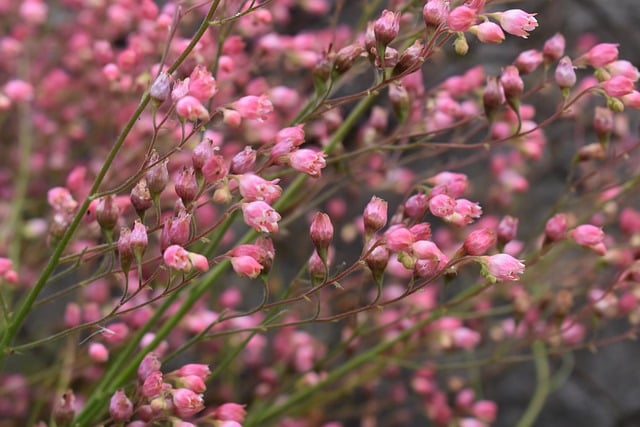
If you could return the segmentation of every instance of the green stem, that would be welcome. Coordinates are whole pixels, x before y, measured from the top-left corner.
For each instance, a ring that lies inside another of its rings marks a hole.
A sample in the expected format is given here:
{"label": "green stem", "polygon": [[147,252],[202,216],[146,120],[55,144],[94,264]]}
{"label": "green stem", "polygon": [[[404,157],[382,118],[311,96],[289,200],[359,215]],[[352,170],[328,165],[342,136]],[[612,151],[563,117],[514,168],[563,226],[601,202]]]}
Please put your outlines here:
{"label": "green stem", "polygon": [[550,369],[547,357],[547,352],[545,344],[541,341],[537,341],[532,344],[537,381],[537,386],[526,410],[516,425],[516,427],[532,427],[544,405],[545,401],[551,390],[550,377]]}

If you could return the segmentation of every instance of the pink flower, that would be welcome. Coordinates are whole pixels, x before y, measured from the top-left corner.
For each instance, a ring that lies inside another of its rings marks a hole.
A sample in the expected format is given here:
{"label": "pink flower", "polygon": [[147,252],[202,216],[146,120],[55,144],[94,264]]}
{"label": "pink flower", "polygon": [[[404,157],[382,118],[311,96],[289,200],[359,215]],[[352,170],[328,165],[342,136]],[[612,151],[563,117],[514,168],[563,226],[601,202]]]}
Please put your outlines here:
{"label": "pink flower", "polygon": [[577,244],[585,246],[592,246],[597,245],[603,242],[605,236],[604,232],[600,228],[590,224],[586,224],[575,227],[577,228],[571,230],[570,235],[571,237]]}
{"label": "pink flower", "polygon": [[209,113],[205,107],[201,103],[198,99],[192,96],[187,95],[179,99],[176,104],[176,112],[180,117],[189,121],[195,121],[200,120],[205,121],[209,119]]}
{"label": "pink flower", "polygon": [[466,190],[468,186],[468,177],[464,174],[446,171],[438,174],[429,179],[428,182],[436,185],[431,194],[434,196],[435,194],[444,193],[453,198],[460,197]]}
{"label": "pink flower", "polygon": [[253,202],[242,204],[243,216],[246,224],[254,228],[256,231],[268,233],[274,233],[278,231],[278,222],[282,217],[268,204],[262,201],[255,201]]}
{"label": "pink flower", "polygon": [[430,212],[437,217],[443,218],[450,215],[454,213],[456,202],[453,198],[445,194],[438,194],[431,198],[430,198],[428,203]]}
{"label": "pink flower", "polygon": [[452,336],[454,344],[457,347],[466,350],[470,350],[476,347],[481,341],[481,337],[479,333],[473,330],[463,326],[456,329],[452,332]]}
{"label": "pink flower", "polygon": [[279,181],[279,179],[268,181],[252,173],[247,173],[238,177],[240,193],[247,202],[258,201],[262,200],[269,204],[271,204],[281,196],[282,190],[280,186],[276,185]]}
{"label": "pink flower", "polygon": [[519,280],[519,276],[524,273],[525,265],[519,260],[507,254],[502,253],[491,256],[482,257],[485,263],[487,272],[491,277],[497,280]]}
{"label": "pink flower", "polygon": [[528,31],[534,30],[538,25],[537,20],[534,18],[535,14],[531,14],[519,9],[513,9],[500,13],[499,18],[500,24],[506,32],[519,37],[527,38],[529,34]]}
{"label": "pink flower", "polygon": [[481,42],[486,43],[490,43],[499,44],[505,39],[505,35],[500,26],[492,22],[487,21],[477,25],[471,27],[470,32],[474,33]]}
{"label": "pink flower", "polygon": [[109,357],[109,352],[105,346],[101,343],[91,343],[88,352],[91,360],[96,362],[103,363],[107,361]]}
{"label": "pink flower", "polygon": [[465,240],[463,245],[465,252],[469,255],[482,255],[493,246],[495,245],[497,239],[495,231],[483,228],[482,229],[476,230],[470,233]]}
{"label": "pink flower", "polygon": [[613,76],[617,76],[621,75],[626,77],[634,82],[640,78],[640,74],[638,70],[631,62],[624,60],[618,60],[611,63],[606,66],[607,71]]}
{"label": "pink flower", "polygon": [[634,87],[633,81],[626,77],[621,75],[615,76],[601,83],[601,85],[608,96],[615,97],[621,97],[630,93],[633,91]]}
{"label": "pink flower", "polygon": [[261,121],[265,121],[273,110],[273,105],[266,95],[256,96],[250,95],[238,99],[233,105],[242,118],[247,119],[253,119]]}
{"label": "pink flower", "polygon": [[546,61],[551,62],[557,61],[559,59],[564,55],[566,42],[564,37],[561,33],[557,33],[547,40],[544,45],[543,50],[543,55]]}
{"label": "pink flower", "polygon": [[289,160],[291,165],[294,169],[307,174],[312,177],[320,177],[321,171],[326,165],[325,155],[323,152],[319,152],[309,149],[299,149],[289,154]]}
{"label": "pink flower", "polygon": [[194,363],[189,363],[191,364],[186,364],[180,367],[178,370],[174,371],[178,376],[197,376],[206,381],[211,374],[210,366],[206,364]]}
{"label": "pink flower", "polygon": [[514,62],[514,65],[517,67],[521,74],[528,74],[536,70],[543,62],[544,58],[542,53],[534,49],[530,49],[520,53]]}
{"label": "pink flower", "polygon": [[260,273],[263,269],[263,266],[254,258],[250,256],[246,255],[231,257],[231,262],[233,270],[239,275],[248,277],[252,279],[258,277]]}
{"label": "pink flower", "polygon": [[202,65],[197,65],[190,75],[188,89],[190,95],[203,102],[213,97],[218,91],[215,79],[209,71]]}
{"label": "pink flower", "polygon": [[444,0],[428,0],[423,9],[423,17],[426,25],[438,26],[442,23],[446,22],[449,11],[449,2]]}
{"label": "pink flower", "polygon": [[476,10],[470,7],[462,5],[457,7],[452,10],[447,17],[447,23],[451,31],[459,32],[466,31],[474,24],[477,18],[477,14]]}
{"label": "pink flower", "polygon": [[414,242],[411,246],[411,253],[417,258],[415,262],[414,269],[415,274],[420,277],[429,277],[438,273],[444,269],[449,261],[448,257],[442,252],[434,242],[423,240]]}
{"label": "pink flower", "polygon": [[34,97],[34,91],[33,86],[29,83],[25,81],[15,79],[17,80],[11,80],[5,84],[4,91],[7,97],[11,100],[15,102],[24,102],[31,101]]}
{"label": "pink flower", "polygon": [[389,249],[393,251],[404,251],[408,250],[415,240],[415,235],[405,226],[401,224],[397,224],[392,226],[384,233],[385,239],[385,246]]}
{"label": "pink flower", "polygon": [[603,67],[617,60],[618,56],[618,44],[606,43],[602,43],[594,46],[581,58],[585,60],[590,65],[595,68],[599,67]]}
{"label": "pink flower", "polygon": [[457,199],[454,213],[444,218],[448,222],[459,226],[463,226],[471,223],[482,215],[482,208],[478,204],[465,199]]}
{"label": "pink flower", "polygon": [[202,255],[190,252],[178,245],[171,245],[164,251],[163,258],[166,265],[172,269],[185,272],[189,272],[194,268],[203,272],[207,271],[209,267],[207,258]]}
{"label": "pink flower", "polygon": [[180,388],[172,391],[172,400],[177,414],[181,417],[187,418],[192,416],[204,409],[204,404],[202,395],[196,393],[191,390],[184,388]]}
{"label": "pink flower", "polygon": [[332,241],[334,230],[330,217],[325,213],[321,212],[317,212],[314,217],[310,227],[310,237],[320,255],[321,253],[327,250]]}
{"label": "pink flower", "polygon": [[567,215],[563,213],[559,213],[550,218],[547,222],[545,226],[545,234],[547,239],[553,242],[560,240],[564,238],[568,227],[568,219]]}
{"label": "pink flower", "polygon": [[243,422],[246,415],[246,411],[244,408],[245,405],[241,405],[236,403],[226,403],[219,406],[213,413],[213,418],[217,420],[228,421],[235,421],[239,423]]}

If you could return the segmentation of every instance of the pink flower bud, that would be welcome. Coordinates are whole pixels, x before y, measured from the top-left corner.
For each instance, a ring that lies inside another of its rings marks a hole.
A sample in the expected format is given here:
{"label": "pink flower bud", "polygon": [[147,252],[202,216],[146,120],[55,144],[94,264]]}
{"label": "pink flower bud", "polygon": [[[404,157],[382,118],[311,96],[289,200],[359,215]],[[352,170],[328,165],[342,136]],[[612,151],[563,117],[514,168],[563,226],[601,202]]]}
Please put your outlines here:
{"label": "pink flower bud", "polygon": [[587,60],[585,61],[594,68],[603,67],[609,64],[614,61],[618,59],[618,44],[606,43],[603,43],[593,46],[581,59]]}
{"label": "pink flower bud", "polygon": [[210,366],[206,364],[196,363],[189,363],[191,364],[186,364],[182,366],[177,370],[173,372],[179,376],[189,376],[194,375],[199,377],[206,381],[211,374]]}
{"label": "pink flower bud", "polygon": [[161,103],[169,99],[171,92],[173,80],[169,74],[163,71],[156,78],[152,84],[149,90],[149,94],[152,99],[159,103]]}
{"label": "pink flower bud", "polygon": [[500,242],[504,244],[513,240],[516,236],[519,222],[518,218],[507,215],[502,219],[498,225],[497,230],[497,235]]}
{"label": "pink flower bud", "polygon": [[389,252],[385,246],[377,246],[366,256],[365,261],[370,269],[373,273],[375,277],[380,277],[384,271],[388,263],[389,259]]}
{"label": "pink flower bud", "polygon": [[445,194],[438,194],[430,198],[428,203],[430,212],[437,217],[443,218],[450,215],[454,213],[454,210],[456,205],[456,201],[452,198]]}
{"label": "pink flower bud", "polygon": [[447,23],[450,30],[456,32],[463,32],[468,30],[475,22],[477,18],[477,11],[470,7],[462,5],[464,6],[459,6],[450,11],[447,17]]}
{"label": "pink flower bud", "polygon": [[265,95],[257,96],[249,95],[251,96],[246,96],[237,100],[233,105],[236,111],[245,119],[254,119],[259,121],[263,121],[267,120],[268,116],[273,110],[273,105]]}
{"label": "pink flower bud", "polygon": [[337,73],[341,74],[346,72],[351,69],[353,65],[359,57],[361,57],[365,50],[364,47],[358,44],[352,44],[344,47],[339,50],[336,54],[334,61],[334,69]]}
{"label": "pink flower bud", "polygon": [[477,332],[473,330],[466,327],[459,327],[452,332],[452,337],[454,345],[458,348],[466,350],[471,350],[479,344],[481,340],[481,335]]}
{"label": "pink flower bud", "polygon": [[448,195],[453,198],[459,197],[466,192],[468,185],[468,180],[466,175],[459,173],[449,172],[445,171],[438,174],[428,180],[428,182],[442,188],[436,192],[436,187],[432,191],[432,195],[443,193]]}
{"label": "pink flower bud", "polygon": [[492,22],[487,21],[477,25],[472,26],[469,31],[477,36],[478,40],[484,43],[488,43],[499,44],[506,38],[500,26]]}
{"label": "pink flower bud", "polygon": [[143,177],[134,187],[131,191],[130,196],[130,200],[131,204],[137,212],[139,216],[143,216],[144,212],[153,206],[153,200],[147,184],[146,178]]}
{"label": "pink flower bud", "polygon": [[332,240],[334,231],[333,226],[329,217],[326,213],[317,212],[314,217],[310,227],[310,236],[318,253],[322,255],[324,251],[325,254]]}
{"label": "pink flower bud", "polygon": [[193,70],[189,78],[189,94],[202,102],[203,102],[213,97],[218,91],[215,79],[209,71],[202,65],[198,65]]}
{"label": "pink flower bud", "polygon": [[559,62],[555,72],[555,80],[557,85],[562,89],[567,89],[573,87],[576,83],[577,79],[576,74],[571,60],[568,56],[564,56]]}
{"label": "pink flower bud", "polygon": [[164,189],[169,181],[169,175],[167,166],[168,162],[168,158],[160,161],[158,153],[154,151],[151,156],[147,164],[148,168],[145,176],[148,189],[152,197],[160,194]]}
{"label": "pink flower bud", "polygon": [[428,197],[423,193],[418,193],[408,198],[404,205],[404,213],[407,217],[415,219],[421,219],[425,214],[428,207]]}
{"label": "pink flower bud", "polygon": [[190,252],[188,253],[189,259],[193,267],[198,271],[203,272],[207,272],[209,269],[209,263],[207,258],[203,255],[196,253]]}
{"label": "pink flower bud", "polygon": [[203,393],[206,389],[206,385],[203,379],[198,376],[192,375],[184,376],[179,377],[176,381],[176,386],[186,388],[193,391],[197,393]]}
{"label": "pink flower bud", "polygon": [[472,409],[472,413],[475,417],[484,422],[488,424],[491,424],[495,422],[497,415],[498,408],[495,402],[487,400],[480,400],[475,402]]}
{"label": "pink flower bud", "polygon": [[545,234],[547,239],[553,242],[563,239],[565,237],[568,227],[568,219],[566,214],[560,213],[550,218],[547,222],[545,226]]}
{"label": "pink flower bud", "polygon": [[519,54],[515,61],[514,60],[514,65],[517,67],[521,74],[527,74],[531,73],[537,69],[543,62],[544,58],[542,53],[536,50],[527,50]]}
{"label": "pink flower bud", "polygon": [[192,164],[195,170],[200,171],[203,167],[207,160],[208,160],[216,154],[219,148],[215,146],[210,138],[205,138],[193,149],[192,156]]}
{"label": "pink flower bud", "polygon": [[201,171],[204,176],[205,180],[209,183],[214,183],[219,181],[226,177],[229,171],[229,166],[225,160],[224,157],[218,154],[214,154],[206,160],[202,167]]}
{"label": "pink flower bud", "polygon": [[54,407],[53,412],[53,417],[56,423],[60,425],[70,425],[76,413],[76,403],[75,396],[72,390],[68,390],[63,394]]}
{"label": "pink flower bud", "polygon": [[519,9],[512,9],[499,13],[499,20],[502,27],[506,32],[519,37],[527,38],[529,35],[528,31],[534,30],[538,25],[537,20],[534,18],[535,14],[531,14]]}
{"label": "pink flower bud", "polygon": [[384,233],[385,239],[385,246],[389,249],[396,252],[408,250],[415,241],[415,235],[407,228],[401,224],[397,224],[392,226]]}
{"label": "pink flower bud", "polygon": [[41,0],[26,0],[21,3],[19,11],[20,13],[20,17],[26,22],[30,24],[36,25],[41,24],[45,22],[47,18],[48,6]]}
{"label": "pink flower bud", "polygon": [[98,223],[103,230],[113,230],[117,223],[119,216],[120,212],[117,205],[114,201],[114,195],[109,195],[98,199],[96,210],[96,218]]}
{"label": "pink flower bud", "polygon": [[444,0],[428,0],[423,8],[423,18],[426,25],[436,27],[441,24],[446,22],[449,12],[449,2]]}
{"label": "pink flower bud", "polygon": [[168,227],[167,236],[170,243],[183,246],[187,244],[189,241],[191,230],[192,215],[183,208],[178,213],[178,215],[165,223],[165,227]]}
{"label": "pink flower bud", "polygon": [[231,173],[236,174],[244,174],[249,172],[253,170],[255,165],[257,156],[257,152],[252,148],[250,146],[246,146],[242,151],[238,153],[232,158],[230,168]]}
{"label": "pink flower bud", "polygon": [[241,405],[236,403],[225,403],[216,408],[213,414],[213,419],[217,420],[226,421],[235,421],[241,424],[244,420],[246,415],[245,405]]}
{"label": "pink flower bud", "polygon": [[550,63],[558,60],[564,55],[566,42],[564,37],[561,33],[557,33],[547,40],[544,45],[543,50],[543,56],[545,60]]}
{"label": "pink flower bud", "polygon": [[467,254],[477,256],[485,253],[496,244],[496,233],[483,227],[482,229],[476,230],[470,233],[465,240],[463,246],[464,249]]}
{"label": "pink flower bud", "polygon": [[372,233],[379,230],[386,225],[387,219],[387,202],[380,198],[373,196],[372,198],[365,208],[363,216],[365,231],[368,233]]}
{"label": "pink flower bud", "polygon": [[204,403],[202,395],[196,393],[191,390],[184,388],[180,388],[172,391],[172,399],[176,413],[179,417],[187,418],[192,416],[204,409]]}
{"label": "pink flower bud", "polygon": [[486,116],[490,118],[500,106],[504,104],[506,100],[505,93],[500,81],[497,77],[488,77],[487,80],[483,95],[483,104]]}
{"label": "pink flower bud", "polygon": [[34,91],[33,86],[29,83],[25,81],[15,79],[17,80],[11,80],[5,84],[4,89],[5,94],[11,101],[16,102],[28,102],[34,99]]}
{"label": "pink flower bud", "polygon": [[309,149],[299,149],[289,154],[289,162],[294,169],[316,178],[320,177],[322,169],[326,167],[326,159],[325,161],[326,154]]}
{"label": "pink flower bud", "polygon": [[256,259],[251,256],[246,255],[237,256],[231,257],[231,262],[233,270],[239,275],[248,277],[252,279],[258,277],[263,269],[263,266]]}
{"label": "pink flower bud", "polygon": [[386,46],[397,37],[399,30],[400,13],[387,10],[383,10],[381,17],[374,22],[374,33],[377,43]]}
{"label": "pink flower bud", "polygon": [[243,216],[246,224],[254,228],[256,231],[268,233],[274,233],[278,231],[278,222],[282,217],[268,204],[262,201],[255,201],[253,202],[242,204]]}
{"label": "pink flower bud", "polygon": [[103,363],[107,361],[109,357],[109,352],[105,346],[101,343],[91,343],[88,350],[89,356],[92,360],[99,363]]}
{"label": "pink flower bud", "polygon": [[611,76],[624,76],[634,82],[640,78],[640,73],[634,65],[628,61],[624,60],[617,60],[607,65],[606,69]]}
{"label": "pink flower bud", "polygon": [[484,263],[485,263],[488,274],[495,279],[500,280],[519,280],[519,276],[523,274],[525,266],[521,261],[507,254],[502,253],[491,256],[482,257]]}
{"label": "pink flower bud", "polygon": [[604,232],[600,228],[590,224],[584,224],[577,227],[570,232],[570,236],[577,244],[585,246],[594,246],[599,244],[603,242],[605,236]]}
{"label": "pink flower bud", "polygon": [[634,88],[634,84],[633,81],[626,77],[621,75],[615,76],[601,83],[601,85],[608,96],[615,97],[621,97],[628,94],[632,92]]}
{"label": "pink flower bud", "polygon": [[118,389],[111,398],[109,408],[110,415],[115,422],[123,422],[128,420],[133,414],[133,405],[126,395],[123,389]]}
{"label": "pink flower bud", "polygon": [[175,192],[182,200],[185,205],[187,205],[194,201],[198,193],[199,189],[195,174],[195,171],[193,167],[189,167],[183,166],[176,179],[174,185]]}
{"label": "pink flower bud", "polygon": [[132,231],[129,237],[130,246],[135,258],[139,261],[146,250],[148,243],[148,239],[146,227],[142,223],[140,220],[136,220]]}
{"label": "pink flower bud", "polygon": [[519,74],[517,67],[510,65],[503,69],[503,71],[500,77],[500,81],[504,90],[505,96],[508,98],[519,98],[524,90],[524,83],[522,79]]}
{"label": "pink flower bud", "polygon": [[457,199],[454,213],[444,218],[449,223],[459,226],[467,225],[473,222],[482,215],[482,208],[478,204],[465,199]]}
{"label": "pink flower bud", "polygon": [[198,121],[196,120],[207,121],[209,118],[209,113],[202,103],[195,97],[188,95],[179,99],[176,104],[176,111],[179,116],[184,119],[190,121]]}
{"label": "pink flower bud", "polygon": [[449,261],[448,257],[439,249],[435,243],[425,240],[415,241],[411,246],[411,252],[416,258],[414,269],[415,274],[419,277],[429,277],[435,275],[444,269]]}
{"label": "pink flower bud", "polygon": [[160,394],[164,387],[164,381],[162,372],[158,370],[149,373],[143,382],[142,389],[142,395],[148,398],[152,398]]}

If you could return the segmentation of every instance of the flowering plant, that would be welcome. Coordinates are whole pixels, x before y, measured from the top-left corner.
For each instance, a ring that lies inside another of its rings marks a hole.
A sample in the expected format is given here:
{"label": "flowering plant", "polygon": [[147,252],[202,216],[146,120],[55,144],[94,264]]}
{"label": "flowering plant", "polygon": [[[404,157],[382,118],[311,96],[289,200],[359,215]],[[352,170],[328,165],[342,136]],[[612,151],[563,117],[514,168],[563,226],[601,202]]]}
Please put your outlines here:
{"label": "flowering plant", "polygon": [[[488,426],[500,420],[499,397],[482,394],[484,367],[533,360],[538,377],[526,409],[507,425],[532,426],[551,390],[570,370],[567,354],[632,336],[636,328],[609,338],[599,335],[594,320],[626,319],[632,325],[639,319],[640,265],[636,260],[640,221],[632,196],[640,181],[636,140],[630,130],[630,111],[640,108],[637,68],[618,56],[618,44],[593,42],[573,51],[559,32],[536,48],[518,53],[493,73],[482,63],[434,82],[429,73],[475,48],[533,35],[544,17],[494,1],[389,1],[384,10],[365,6],[360,24],[343,16],[343,2],[278,0],[140,1],[27,0],[0,4],[7,33],[0,38],[0,116],[5,155],[0,168],[0,415],[13,425],[92,426],[342,426],[356,419],[362,424],[408,425],[418,418],[433,425]],[[542,196],[537,190],[556,161],[566,172],[562,182]],[[297,17],[323,24],[295,31]],[[566,364],[552,369],[555,358]]]}

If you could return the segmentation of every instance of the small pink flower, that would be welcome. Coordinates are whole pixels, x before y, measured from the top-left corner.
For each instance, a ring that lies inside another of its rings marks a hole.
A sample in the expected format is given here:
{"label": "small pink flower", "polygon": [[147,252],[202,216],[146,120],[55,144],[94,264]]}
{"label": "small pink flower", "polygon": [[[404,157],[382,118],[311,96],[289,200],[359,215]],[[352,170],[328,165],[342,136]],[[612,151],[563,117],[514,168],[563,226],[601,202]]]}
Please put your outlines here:
{"label": "small pink flower", "polygon": [[92,361],[102,363],[106,362],[109,358],[109,352],[105,346],[101,343],[91,343],[88,352],[90,357]]}
{"label": "small pink flower", "polygon": [[603,242],[605,236],[604,232],[600,228],[590,224],[584,224],[577,227],[570,232],[570,236],[577,244],[585,246],[592,246],[597,245]]}
{"label": "small pink flower", "polygon": [[268,116],[273,110],[273,105],[266,95],[257,96],[252,95],[239,98],[233,105],[237,112],[245,119],[253,119],[261,121],[267,120]]}
{"label": "small pink flower", "polygon": [[481,342],[481,337],[479,333],[469,328],[463,326],[454,330],[452,333],[453,342],[456,347],[466,350],[471,350],[477,346]]}
{"label": "small pink flower", "polygon": [[508,98],[516,98],[520,96],[524,90],[524,82],[520,76],[519,71],[517,67],[513,65],[509,65],[504,68],[500,77],[500,82],[504,90],[505,96]]}
{"label": "small pink flower", "polygon": [[449,15],[447,17],[447,23],[451,31],[459,32],[466,31],[476,22],[477,16],[477,11],[470,7],[462,5],[464,6],[459,6],[450,11]]}
{"label": "small pink flower", "polygon": [[630,93],[633,91],[634,87],[633,81],[626,77],[621,75],[615,76],[601,83],[601,85],[608,96],[615,97],[621,97]]}
{"label": "small pink flower", "polygon": [[257,201],[262,200],[269,204],[271,204],[281,196],[282,192],[282,188],[277,185],[279,179],[268,181],[252,173],[249,173],[238,176],[240,193],[247,202]]}
{"label": "small pink flower", "polygon": [[519,37],[527,38],[529,35],[528,31],[534,30],[538,25],[537,20],[534,18],[535,14],[531,14],[519,9],[513,9],[500,13],[499,18],[500,24],[506,32]]}
{"label": "small pink flower", "polygon": [[430,198],[428,203],[430,212],[437,217],[443,218],[453,214],[456,205],[456,201],[448,195],[444,194],[438,194],[431,198]]}
{"label": "small pink flower", "polygon": [[415,235],[405,226],[401,224],[397,224],[392,226],[384,233],[385,239],[385,246],[389,249],[393,251],[404,251],[408,250],[415,240]]}
{"label": "small pink flower", "polygon": [[146,378],[143,382],[141,391],[143,396],[148,397],[153,397],[158,396],[164,387],[164,381],[162,372],[158,371],[152,371]]}
{"label": "small pink flower", "polygon": [[186,272],[191,271],[192,265],[190,260],[188,251],[182,247],[178,245],[171,245],[164,251],[163,258],[166,265],[172,269]]}
{"label": "small pink flower", "polygon": [[500,26],[492,22],[487,21],[477,25],[471,27],[470,31],[475,34],[480,41],[484,43],[490,43],[499,44],[505,39],[505,35]]}
{"label": "small pink flower", "polygon": [[29,83],[25,81],[15,79],[17,80],[11,80],[5,84],[4,89],[5,94],[11,101],[18,102],[26,102],[31,101],[34,97],[34,91],[33,86]]}
{"label": "small pink flower", "polygon": [[445,0],[428,0],[423,8],[423,17],[426,25],[431,25],[436,27],[443,23],[447,21],[447,19],[449,12],[449,2]]}
{"label": "small pink flower", "polygon": [[197,65],[190,75],[188,89],[190,95],[203,102],[211,98],[216,94],[218,90],[215,78],[212,75],[203,65]]}
{"label": "small pink flower", "polygon": [[213,418],[217,420],[226,421],[235,421],[239,423],[243,422],[246,415],[245,405],[241,405],[236,403],[225,403],[216,408],[216,409],[213,413]]}
{"label": "small pink flower", "polygon": [[563,239],[565,237],[568,227],[568,219],[567,215],[563,213],[559,213],[550,218],[547,222],[545,226],[545,234],[547,239],[553,242]]}
{"label": "small pink flower", "polygon": [[311,239],[319,253],[327,250],[333,238],[334,229],[329,216],[325,213],[321,212],[317,212],[314,216],[310,228],[310,235]]}
{"label": "small pink flower", "polygon": [[618,56],[618,44],[606,43],[601,43],[592,47],[581,59],[584,59],[590,65],[595,68],[603,67],[617,60]]}
{"label": "small pink flower", "polygon": [[209,113],[205,107],[201,103],[198,99],[192,96],[187,95],[179,99],[176,104],[176,112],[180,117],[189,121],[195,121],[200,120],[205,121],[209,119]]}
{"label": "small pink flower", "polygon": [[414,269],[415,274],[419,277],[430,277],[442,271],[446,266],[449,261],[448,257],[441,251],[435,243],[425,240],[415,241],[411,246],[411,253],[417,258],[415,262]]}
{"label": "small pink flower", "polygon": [[514,62],[514,65],[517,67],[521,74],[528,74],[534,71],[543,63],[544,59],[542,52],[540,52],[534,49],[530,49],[520,53]]}
{"label": "small pink flower", "polygon": [[282,217],[269,205],[263,201],[255,201],[253,202],[242,204],[243,216],[246,224],[254,228],[256,231],[268,233],[274,233],[278,231],[278,222]]}
{"label": "small pink flower", "polygon": [[429,183],[436,185],[431,194],[433,195],[443,193],[448,195],[453,198],[460,197],[467,190],[468,184],[468,177],[464,174],[446,171],[438,174],[428,180]]}
{"label": "small pink flower", "polygon": [[519,276],[523,274],[525,266],[521,261],[507,254],[502,253],[497,255],[483,257],[483,259],[486,264],[486,268],[489,275],[498,280],[519,280]]}
{"label": "small pink flower", "polygon": [[544,45],[543,50],[543,55],[546,61],[551,62],[557,61],[559,59],[564,55],[566,42],[564,37],[561,33],[557,33],[547,40]]}
{"label": "small pink flower", "polygon": [[322,169],[326,167],[326,162],[325,158],[326,156],[323,152],[319,152],[309,149],[299,149],[289,154],[289,162],[294,169],[307,174],[312,177],[320,177]]}
{"label": "small pink flower", "polygon": [[472,409],[472,412],[475,417],[484,422],[490,424],[494,423],[497,416],[498,407],[495,402],[488,400],[480,400],[475,402]]}
{"label": "small pink flower", "polygon": [[263,266],[253,257],[246,255],[231,257],[231,262],[233,270],[239,275],[248,277],[252,279],[258,277],[262,270],[263,270]]}
{"label": "small pink flower", "polygon": [[184,388],[180,388],[172,391],[172,400],[177,414],[181,417],[187,418],[192,416],[204,409],[204,403],[202,395],[196,393],[191,390]]}
{"label": "small pink flower", "polygon": [[624,76],[634,82],[640,78],[640,73],[636,67],[630,62],[625,60],[617,60],[607,65],[606,68],[611,76]]}
{"label": "small pink flower", "polygon": [[631,108],[640,109],[640,92],[633,90],[632,92],[622,97],[622,100],[625,106],[627,106]]}
{"label": "small pink flower", "polygon": [[471,223],[482,215],[482,208],[478,204],[465,199],[457,199],[454,213],[444,218],[448,222],[459,226],[463,226]]}
{"label": "small pink flower", "polygon": [[206,364],[194,363],[189,363],[191,364],[186,364],[182,366],[173,372],[179,376],[190,376],[194,375],[199,377],[206,381],[211,374],[210,366]]}

